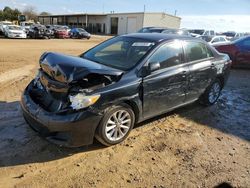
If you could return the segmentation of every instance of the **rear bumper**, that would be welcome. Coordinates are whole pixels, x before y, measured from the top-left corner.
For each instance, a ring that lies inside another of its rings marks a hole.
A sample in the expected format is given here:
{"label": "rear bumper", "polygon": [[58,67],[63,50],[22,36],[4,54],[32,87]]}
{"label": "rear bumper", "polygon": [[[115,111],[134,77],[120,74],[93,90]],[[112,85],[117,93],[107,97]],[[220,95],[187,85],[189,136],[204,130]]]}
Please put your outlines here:
{"label": "rear bumper", "polygon": [[52,142],[61,146],[72,147],[77,147],[85,145],[89,145],[93,143],[95,131],[102,117],[100,114],[87,110],[64,115],[59,115],[54,113],[48,112],[43,109],[32,100],[28,93],[28,89],[30,89],[31,83],[25,90],[21,98],[21,106],[23,113],[23,115],[28,124],[43,137]]}

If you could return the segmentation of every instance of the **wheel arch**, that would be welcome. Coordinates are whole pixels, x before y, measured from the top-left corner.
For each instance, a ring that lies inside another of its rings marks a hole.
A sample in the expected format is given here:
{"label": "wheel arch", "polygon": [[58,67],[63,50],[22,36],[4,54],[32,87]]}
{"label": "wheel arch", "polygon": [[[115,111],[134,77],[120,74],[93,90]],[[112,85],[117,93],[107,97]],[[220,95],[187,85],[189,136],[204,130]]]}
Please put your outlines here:
{"label": "wheel arch", "polygon": [[225,84],[225,80],[224,76],[220,74],[220,76],[219,74],[216,78],[220,81],[222,88],[223,88]]}
{"label": "wheel arch", "polygon": [[137,123],[139,119],[140,111],[138,105],[135,101],[131,100],[126,100],[122,102],[130,106],[134,113],[135,117],[135,123]]}

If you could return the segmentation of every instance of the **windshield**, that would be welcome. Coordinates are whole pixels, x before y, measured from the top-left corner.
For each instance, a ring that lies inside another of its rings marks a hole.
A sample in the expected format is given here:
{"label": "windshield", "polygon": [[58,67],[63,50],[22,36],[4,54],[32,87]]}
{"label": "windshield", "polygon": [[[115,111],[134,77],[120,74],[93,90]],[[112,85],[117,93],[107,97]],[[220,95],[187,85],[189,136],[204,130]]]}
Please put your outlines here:
{"label": "windshield", "polygon": [[30,26],[34,24],[32,23],[26,23],[23,25],[28,26]]}
{"label": "windshield", "polygon": [[228,37],[233,37],[237,34],[234,32],[226,32],[221,34],[224,35]]}
{"label": "windshield", "polygon": [[143,28],[138,31],[138,33],[160,33],[165,29],[159,28],[150,27],[148,28]]}
{"label": "windshield", "polygon": [[190,34],[191,33],[202,35],[205,31],[206,30],[189,30]]}
{"label": "windshield", "polygon": [[163,29],[150,29],[149,28],[148,33],[160,33],[165,30]]}
{"label": "windshield", "polygon": [[9,30],[22,30],[20,27],[16,26],[9,26]]}
{"label": "windshield", "polygon": [[212,37],[208,36],[200,36],[199,38],[203,39],[204,41],[209,42],[212,40]]}
{"label": "windshield", "polygon": [[4,23],[2,24],[4,25],[12,25],[12,23],[6,23],[8,22]]}
{"label": "windshield", "polygon": [[88,51],[84,54],[83,53],[82,57],[95,62],[108,66],[122,70],[128,70],[135,66],[152,48],[155,44],[154,42],[148,41],[147,40],[127,37],[116,37],[105,42]]}
{"label": "windshield", "polygon": [[86,32],[84,29],[80,28],[77,29],[81,32]]}

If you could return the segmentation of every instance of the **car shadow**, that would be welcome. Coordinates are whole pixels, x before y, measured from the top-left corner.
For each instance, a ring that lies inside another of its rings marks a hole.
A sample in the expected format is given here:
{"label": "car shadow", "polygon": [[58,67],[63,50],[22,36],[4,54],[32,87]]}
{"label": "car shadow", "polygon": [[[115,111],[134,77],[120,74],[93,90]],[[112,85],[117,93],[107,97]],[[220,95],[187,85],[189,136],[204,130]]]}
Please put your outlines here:
{"label": "car shadow", "polygon": [[46,162],[63,158],[76,154],[80,152],[89,152],[93,150],[99,150],[105,147],[96,141],[92,145],[76,148],[67,148],[58,146],[51,143],[40,137],[38,133],[34,132],[25,121],[22,115],[20,107],[19,101],[11,102],[6,102],[0,101],[0,167],[14,166],[18,165],[34,163],[42,162]]}

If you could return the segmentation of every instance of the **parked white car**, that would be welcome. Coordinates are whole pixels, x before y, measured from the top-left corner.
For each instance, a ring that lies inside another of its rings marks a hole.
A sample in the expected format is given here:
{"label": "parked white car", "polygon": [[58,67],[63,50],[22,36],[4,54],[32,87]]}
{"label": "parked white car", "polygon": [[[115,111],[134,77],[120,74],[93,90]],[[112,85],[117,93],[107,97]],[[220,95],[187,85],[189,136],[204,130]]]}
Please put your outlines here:
{"label": "parked white car", "polygon": [[7,27],[6,25],[5,32],[5,36],[9,38],[27,38],[27,34],[26,33],[20,26],[14,25],[8,25]]}
{"label": "parked white car", "polygon": [[226,36],[200,36],[197,38],[200,38],[204,40],[210,44],[211,45],[218,44],[222,44],[230,42],[230,41],[227,40]]}
{"label": "parked white car", "polygon": [[208,36],[214,36],[215,35],[215,31],[213,30],[209,30],[199,29],[196,29],[192,30],[188,30],[192,37]]}
{"label": "parked white car", "polygon": [[33,21],[23,21],[25,22],[20,22],[20,25],[23,30],[25,30],[25,31],[27,34],[31,26],[35,24]]}
{"label": "parked white car", "polygon": [[11,25],[12,25],[12,22],[8,21],[1,21],[0,24],[0,34],[4,34],[5,32],[5,30],[6,26]]}

